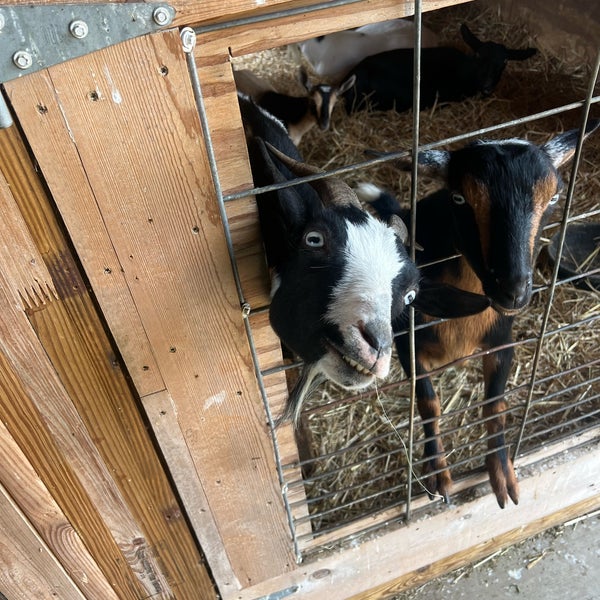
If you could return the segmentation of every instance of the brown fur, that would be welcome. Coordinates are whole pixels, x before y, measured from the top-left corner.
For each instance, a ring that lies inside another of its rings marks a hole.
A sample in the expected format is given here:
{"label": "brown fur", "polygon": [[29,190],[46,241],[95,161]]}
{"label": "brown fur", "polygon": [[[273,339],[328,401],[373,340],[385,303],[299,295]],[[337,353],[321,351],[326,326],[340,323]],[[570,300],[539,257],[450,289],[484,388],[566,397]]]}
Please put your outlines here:
{"label": "brown fur", "polygon": [[533,191],[533,199],[534,209],[532,215],[532,222],[530,244],[531,255],[533,255],[535,249],[536,233],[540,225],[540,223],[552,197],[556,194],[558,183],[555,174],[549,174],[547,178],[537,181],[534,186]]}

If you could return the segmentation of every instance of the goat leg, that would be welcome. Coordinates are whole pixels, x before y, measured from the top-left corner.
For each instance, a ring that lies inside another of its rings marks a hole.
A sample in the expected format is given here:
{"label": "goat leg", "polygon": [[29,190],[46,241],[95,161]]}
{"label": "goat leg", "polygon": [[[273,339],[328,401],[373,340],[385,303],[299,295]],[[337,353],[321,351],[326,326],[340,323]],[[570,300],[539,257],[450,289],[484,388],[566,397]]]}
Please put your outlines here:
{"label": "goat leg", "polygon": [[431,500],[437,494],[442,496],[445,502],[449,504],[449,495],[452,484],[451,476],[447,466],[443,445],[440,437],[439,420],[441,413],[440,401],[434,390],[429,377],[417,380],[417,406],[422,420],[425,437],[424,456],[427,459],[423,466],[424,483]]}
{"label": "goat leg", "polygon": [[510,459],[504,433],[506,419],[505,414],[507,406],[503,396],[512,360],[513,349],[507,349],[485,357],[483,361],[486,390],[486,397],[491,399],[484,405],[483,412],[487,428],[489,453],[486,458],[486,464],[492,488],[500,507],[504,508],[509,497],[514,503],[518,505],[518,484],[511,459]]}

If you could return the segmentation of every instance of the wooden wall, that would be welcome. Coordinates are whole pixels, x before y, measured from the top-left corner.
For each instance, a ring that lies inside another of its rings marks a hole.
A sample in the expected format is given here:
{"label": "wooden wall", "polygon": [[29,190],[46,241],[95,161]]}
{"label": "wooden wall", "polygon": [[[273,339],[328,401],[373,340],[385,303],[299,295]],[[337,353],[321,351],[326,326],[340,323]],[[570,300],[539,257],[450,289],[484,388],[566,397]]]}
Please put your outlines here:
{"label": "wooden wall", "polygon": [[[269,431],[255,373],[200,123],[177,28],[141,37],[3,84],[16,125],[0,132],[0,493],[1,510],[0,591],[8,598],[176,598],[180,599],[255,598],[285,589],[298,589],[303,598],[346,597],[378,588],[370,597],[383,597],[400,577],[391,562],[403,560],[397,531],[384,540],[390,559],[359,582],[348,569],[381,552],[373,544],[351,557],[341,554],[307,566],[295,563]],[[413,3],[394,0],[369,0],[353,5],[259,25],[201,34],[195,52],[223,192],[249,188],[251,182],[229,57],[368,22],[411,14]],[[267,304],[267,283],[253,201],[247,198],[226,205],[246,301],[255,309]],[[176,25],[203,24],[254,11],[255,1],[231,0],[224,15],[223,2],[172,1],[177,11]],[[263,313],[251,318],[263,368],[280,361],[280,349]],[[599,501],[598,490],[587,485],[589,464],[581,462],[575,505],[579,511]],[[281,374],[266,381],[273,410],[285,399],[285,380]],[[564,500],[543,503],[543,516],[522,513],[533,522],[572,508]],[[283,430],[278,441],[286,463],[296,454],[292,432]],[[298,1],[271,0],[259,10],[301,5]],[[424,1],[425,10],[453,4],[452,0]],[[424,554],[410,564],[415,570],[423,567]],[[548,483],[542,479],[531,486],[532,493]]]}

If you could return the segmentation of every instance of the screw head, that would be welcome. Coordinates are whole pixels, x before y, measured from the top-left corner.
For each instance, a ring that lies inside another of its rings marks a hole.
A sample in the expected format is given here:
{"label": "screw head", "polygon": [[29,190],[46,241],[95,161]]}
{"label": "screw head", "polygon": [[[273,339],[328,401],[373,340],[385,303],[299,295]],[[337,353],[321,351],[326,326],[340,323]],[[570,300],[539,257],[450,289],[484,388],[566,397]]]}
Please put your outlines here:
{"label": "screw head", "polygon": [[157,25],[162,26],[168,25],[172,21],[172,17],[170,11],[166,7],[160,6],[153,11],[153,19]]}
{"label": "screw head", "polygon": [[88,26],[86,22],[82,20],[73,20],[69,25],[69,30],[72,36],[78,39],[82,39],[88,36],[89,30]]}
{"label": "screw head", "polygon": [[184,27],[180,33],[182,44],[183,51],[187,53],[191,53],[196,45],[196,36],[195,32],[192,28],[188,27]]}
{"label": "screw head", "polygon": [[20,50],[20,51],[15,52],[12,58],[13,62],[18,68],[23,70],[27,69],[31,67],[33,63],[33,57],[29,52]]}

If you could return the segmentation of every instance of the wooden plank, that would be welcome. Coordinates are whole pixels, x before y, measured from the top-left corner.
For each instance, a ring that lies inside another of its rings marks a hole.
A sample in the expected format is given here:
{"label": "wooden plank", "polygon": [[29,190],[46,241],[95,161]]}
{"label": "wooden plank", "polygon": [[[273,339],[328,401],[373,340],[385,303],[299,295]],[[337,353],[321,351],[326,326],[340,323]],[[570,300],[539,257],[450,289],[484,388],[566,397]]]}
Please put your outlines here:
{"label": "wooden plank", "polygon": [[[294,567],[273,456],[273,450],[255,380],[239,302],[236,294],[195,105],[177,31],[140,38],[50,69],[46,79],[56,92],[47,113],[58,111],[66,121],[62,142],[74,144],[157,362],[196,468],[190,476],[198,476],[226,546],[235,575],[243,587]],[[16,102],[18,82],[9,82],[9,94],[19,117],[32,113],[23,106],[38,103],[36,93],[22,94]],[[26,132],[35,156],[50,151],[46,138],[34,127]],[[84,240],[89,233],[84,229],[69,232],[85,266],[89,262]],[[60,201],[72,203],[72,210],[85,212],[89,207],[74,189],[66,189]],[[56,182],[51,163],[42,169],[48,181]],[[122,353],[127,365],[130,357]]]}
{"label": "wooden plank", "polygon": [[0,529],[2,536],[0,543],[0,588],[3,595],[12,600],[27,600],[57,597],[66,600],[86,600],[82,593],[68,576],[41,539],[30,526],[25,517],[11,499],[4,488],[0,484]]}
{"label": "wooden plank", "polygon": [[[231,63],[227,62],[219,65],[199,68],[198,74],[218,170],[220,184],[224,194],[253,186],[252,178]],[[245,300],[255,309],[269,304],[270,283],[260,236],[257,210],[254,198],[226,202],[226,211]],[[280,341],[270,326],[267,310],[252,315],[250,319],[252,342],[255,347],[261,371],[281,365],[283,361]],[[288,393],[285,373],[281,372],[270,375],[263,383],[271,414],[275,418],[282,412]],[[279,459],[282,464],[296,463],[299,458],[293,429],[289,423],[278,427],[275,435]],[[290,490],[284,485],[286,500],[302,504],[305,500],[304,486],[297,486]],[[310,522],[306,521],[295,531],[297,535],[310,534]],[[287,478],[300,479],[301,475],[299,468],[286,470]],[[306,516],[309,508],[305,505],[296,516]]]}
{"label": "wooden plank", "polygon": [[[225,35],[223,30],[209,31],[199,35],[195,53],[198,64],[203,65],[215,64],[225,62],[229,56],[235,57],[297,42],[321,35],[374,22],[414,15],[414,3],[410,0],[367,0],[358,4],[350,4],[288,17],[282,17],[248,25],[241,25],[228,28]],[[424,0],[422,6],[423,12],[461,3],[471,0]]]}
{"label": "wooden plank", "polygon": [[[46,279],[54,278],[58,297],[45,304],[42,311],[36,305],[27,311],[45,352],[52,362],[78,413],[73,414],[70,402],[62,406],[46,406],[45,399],[35,407],[43,413],[62,418],[85,438],[90,431],[96,447],[89,453],[65,452],[65,456],[79,456],[74,463],[89,470],[100,488],[95,496],[95,503],[131,567],[130,577],[139,578],[149,593],[183,594],[204,594],[207,599],[214,596],[208,573],[199,565],[200,557],[148,435],[127,382],[122,374],[91,299],[72,259],[26,151],[18,137],[16,128],[0,132],[0,148],[7,150],[1,166],[10,179],[13,201],[5,196],[3,214],[14,213],[9,222],[24,222],[19,230],[26,239],[25,232],[32,231],[33,237],[27,240],[38,266],[47,263],[52,275],[46,271]],[[20,238],[14,236],[10,241],[13,263],[30,262],[29,255],[19,249]],[[36,246],[46,249],[43,257],[36,252]],[[114,500],[105,504],[103,495]],[[20,215],[27,214],[27,226]],[[91,464],[83,464],[86,456]],[[14,295],[24,295],[20,289]]]}
{"label": "wooden plank", "polygon": [[541,468],[533,475],[520,481],[520,504],[500,511],[492,494],[449,508],[438,514],[414,521],[378,536],[303,564],[294,571],[240,592],[238,600],[250,600],[293,587],[304,600],[362,598],[385,598],[400,590],[477,559],[482,556],[547,528],[600,507],[600,485],[597,478],[597,465],[600,458],[600,444],[596,443],[592,446],[553,458],[550,468]]}
{"label": "wooden plank", "polygon": [[[67,228],[72,232],[85,231],[86,235],[78,238],[79,255],[83,259],[87,276],[98,297],[113,335],[127,361],[129,373],[141,395],[161,390],[165,387],[127,284],[119,261],[77,153],[77,148],[55,98],[55,93],[48,74],[44,71],[5,84],[14,106],[18,109],[24,132],[33,140],[40,140],[43,146],[38,153],[37,160],[46,177]],[[19,177],[19,172],[23,167],[16,139],[8,131],[0,137],[1,151],[5,157],[13,157],[5,161],[4,168],[11,177],[11,184],[22,197],[41,193],[36,179]],[[58,244],[54,239],[42,239],[51,233],[43,229],[36,231],[42,247]],[[76,194],[85,210],[62,200]],[[67,287],[72,287],[67,278],[62,293],[68,295]]]}
{"label": "wooden plank", "polygon": [[[19,508],[48,548],[44,553],[51,552],[59,561],[86,598],[100,598],[108,600],[115,600],[119,598],[83,542],[80,536],[59,506],[5,426],[0,421],[0,484],[5,488],[5,492]],[[0,582],[3,573],[8,576],[9,568],[1,568],[0,573]],[[4,581],[1,586],[5,594],[8,590],[7,585]],[[27,598],[35,597],[32,593]],[[1,529],[5,533],[9,529]]]}

